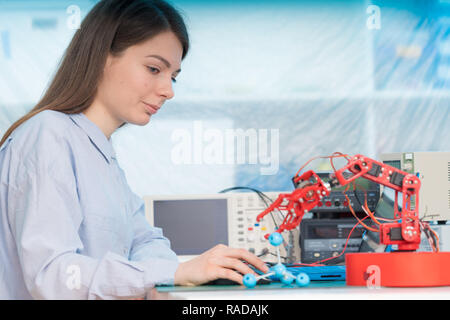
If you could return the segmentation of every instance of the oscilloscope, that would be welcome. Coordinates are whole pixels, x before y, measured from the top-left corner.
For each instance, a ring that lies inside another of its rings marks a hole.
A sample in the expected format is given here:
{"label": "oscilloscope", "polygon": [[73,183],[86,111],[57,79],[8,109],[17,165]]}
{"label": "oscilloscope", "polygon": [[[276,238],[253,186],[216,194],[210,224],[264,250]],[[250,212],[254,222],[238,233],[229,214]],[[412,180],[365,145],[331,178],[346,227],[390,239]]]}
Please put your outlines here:
{"label": "oscilloscope", "polygon": [[[164,236],[171,240],[171,247],[178,256],[181,261],[186,261],[221,243],[234,248],[245,248],[267,262],[277,262],[275,252],[268,252],[268,240],[264,239],[264,235],[276,229],[275,224],[281,223],[282,217],[274,214],[273,219],[269,218],[260,223],[256,223],[256,216],[266,208],[266,203],[254,192],[242,192],[240,193],[229,193],[190,195],[166,195],[144,196],[146,211],[146,218],[152,226],[162,228]],[[289,256],[297,262],[300,256],[298,246],[294,246],[288,251],[280,245],[280,253],[282,257]],[[294,230],[291,235],[293,244],[298,243],[299,235],[298,230]],[[278,196],[279,192],[266,192],[267,197],[273,202]],[[285,236],[287,243],[289,236]]]}

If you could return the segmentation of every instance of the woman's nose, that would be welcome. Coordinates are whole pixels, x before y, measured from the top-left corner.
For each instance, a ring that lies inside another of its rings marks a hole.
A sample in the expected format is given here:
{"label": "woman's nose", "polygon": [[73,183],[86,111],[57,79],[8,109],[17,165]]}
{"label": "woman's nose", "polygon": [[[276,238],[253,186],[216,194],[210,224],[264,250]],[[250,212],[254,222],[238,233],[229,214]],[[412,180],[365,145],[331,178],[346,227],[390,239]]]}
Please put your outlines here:
{"label": "woman's nose", "polygon": [[172,78],[171,78],[168,80],[164,79],[163,81],[162,79],[159,88],[159,95],[164,97],[165,100],[168,100],[173,98],[174,96],[174,94],[172,82]]}

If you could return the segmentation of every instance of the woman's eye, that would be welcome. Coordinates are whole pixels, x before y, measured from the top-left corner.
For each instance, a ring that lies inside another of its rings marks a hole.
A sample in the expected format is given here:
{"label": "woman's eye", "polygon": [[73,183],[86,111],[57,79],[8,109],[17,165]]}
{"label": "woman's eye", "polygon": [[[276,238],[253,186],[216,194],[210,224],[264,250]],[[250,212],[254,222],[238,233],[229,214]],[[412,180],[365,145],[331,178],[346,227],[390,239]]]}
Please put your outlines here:
{"label": "woman's eye", "polygon": [[[149,73],[155,74],[159,74],[160,72],[160,70],[159,69],[155,67],[147,66],[147,69],[151,72]],[[175,77],[172,77],[171,79],[173,83],[176,83],[176,81]]]}
{"label": "woman's eye", "polygon": [[151,66],[147,67],[151,73],[155,74],[159,73],[159,69],[158,69],[154,67],[149,67]]}

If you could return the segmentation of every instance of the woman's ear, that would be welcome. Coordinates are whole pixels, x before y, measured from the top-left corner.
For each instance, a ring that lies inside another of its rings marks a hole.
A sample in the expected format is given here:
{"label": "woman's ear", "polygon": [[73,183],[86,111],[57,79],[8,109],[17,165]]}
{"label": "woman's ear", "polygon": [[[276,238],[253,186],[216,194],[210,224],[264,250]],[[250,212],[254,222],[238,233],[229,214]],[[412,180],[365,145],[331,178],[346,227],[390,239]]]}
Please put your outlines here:
{"label": "woman's ear", "polygon": [[105,65],[105,69],[110,68],[113,63],[115,59],[115,57],[111,54],[109,53],[107,57]]}

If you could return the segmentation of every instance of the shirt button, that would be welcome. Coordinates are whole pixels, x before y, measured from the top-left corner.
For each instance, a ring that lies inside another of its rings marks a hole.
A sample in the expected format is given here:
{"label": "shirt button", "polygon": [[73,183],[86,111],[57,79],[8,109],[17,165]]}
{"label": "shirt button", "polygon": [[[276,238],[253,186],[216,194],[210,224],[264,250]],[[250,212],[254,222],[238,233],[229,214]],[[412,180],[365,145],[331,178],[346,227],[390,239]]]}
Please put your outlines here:
{"label": "shirt button", "polygon": [[127,248],[123,248],[123,253],[124,255],[128,255],[128,249]]}

